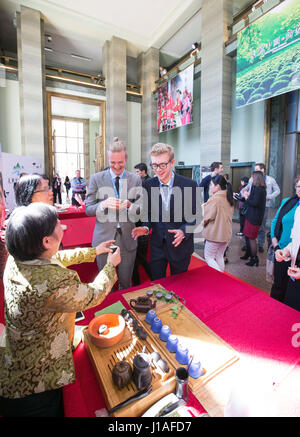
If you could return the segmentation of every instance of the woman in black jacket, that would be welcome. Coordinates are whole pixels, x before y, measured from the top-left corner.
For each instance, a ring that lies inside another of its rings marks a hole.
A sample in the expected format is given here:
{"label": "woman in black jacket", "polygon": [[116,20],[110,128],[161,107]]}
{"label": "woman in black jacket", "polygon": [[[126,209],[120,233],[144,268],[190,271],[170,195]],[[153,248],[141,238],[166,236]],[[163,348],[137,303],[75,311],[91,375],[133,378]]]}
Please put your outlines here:
{"label": "woman in black jacket", "polygon": [[259,260],[257,254],[257,246],[256,239],[258,235],[259,229],[263,220],[266,202],[266,184],[262,171],[254,171],[252,174],[252,184],[250,194],[244,192],[244,196],[246,199],[246,212],[243,233],[246,239],[246,252],[244,256],[240,257],[242,259],[248,259],[250,256],[250,261],[245,264],[249,266],[259,265]]}

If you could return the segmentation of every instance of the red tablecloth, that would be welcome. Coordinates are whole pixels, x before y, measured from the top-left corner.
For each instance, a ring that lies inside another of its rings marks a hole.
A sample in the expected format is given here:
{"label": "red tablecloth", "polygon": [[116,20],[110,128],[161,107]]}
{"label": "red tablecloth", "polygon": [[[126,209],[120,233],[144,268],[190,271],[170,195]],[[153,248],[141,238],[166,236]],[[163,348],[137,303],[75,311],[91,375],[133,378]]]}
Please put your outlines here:
{"label": "red tablecloth", "polygon": [[67,249],[72,247],[87,246],[91,245],[94,228],[95,227],[96,217],[87,217],[85,214],[84,216],[75,218],[66,218],[60,219],[61,224],[68,226],[64,231],[64,235],[62,241],[64,249]]}
{"label": "red tablecloth", "polygon": [[63,209],[60,213],[59,208],[58,209],[60,219],[78,218],[85,217],[86,217],[85,210],[85,206],[75,207],[77,206],[70,205],[69,207],[64,210]]}
{"label": "red tablecloth", "polygon": [[[299,351],[292,342],[293,333],[291,327],[300,322],[300,313],[272,299],[260,290],[240,281],[229,275],[217,271],[205,265],[182,274],[155,281],[186,299],[186,306],[206,324],[211,329],[245,358],[248,356],[252,366],[253,372],[260,376],[264,371],[272,384],[278,385],[278,390],[285,392],[285,381],[289,381],[295,391],[295,381],[292,375],[298,376],[300,372]],[[79,344],[74,354],[77,381],[64,388],[65,415],[70,416],[94,416],[96,411],[105,407],[103,398],[83,344]],[[95,312],[119,300],[128,308],[127,304],[121,295],[133,289],[111,293],[101,305],[85,312],[85,319],[80,324],[87,325],[94,316]],[[200,413],[204,412],[203,408],[195,397],[191,395],[189,403]],[[287,415],[290,415],[293,408],[288,399],[283,399],[283,403],[286,407]],[[300,416],[300,403],[295,405],[296,413]]]}

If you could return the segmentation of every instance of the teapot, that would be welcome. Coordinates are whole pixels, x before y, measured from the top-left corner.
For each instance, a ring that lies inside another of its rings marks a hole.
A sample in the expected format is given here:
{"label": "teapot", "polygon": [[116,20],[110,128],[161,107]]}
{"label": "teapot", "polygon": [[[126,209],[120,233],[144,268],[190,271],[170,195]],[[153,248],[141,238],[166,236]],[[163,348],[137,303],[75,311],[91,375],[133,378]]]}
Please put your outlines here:
{"label": "teapot", "polygon": [[151,360],[148,354],[142,352],[136,355],[133,360],[133,372],[132,377],[138,389],[139,390],[144,387],[148,387],[150,384],[152,380],[152,375],[150,366],[151,362]]}
{"label": "teapot", "polygon": [[152,302],[152,301],[149,297],[143,296],[145,297],[141,296],[136,299],[131,299],[130,302],[130,306],[135,310],[139,312],[147,313],[150,310],[156,307],[156,301]]}
{"label": "teapot", "polygon": [[115,384],[118,388],[119,389],[121,389],[127,385],[128,385],[131,379],[132,375],[132,369],[129,363],[124,359],[125,360],[116,363],[113,369],[112,373],[112,377]]}

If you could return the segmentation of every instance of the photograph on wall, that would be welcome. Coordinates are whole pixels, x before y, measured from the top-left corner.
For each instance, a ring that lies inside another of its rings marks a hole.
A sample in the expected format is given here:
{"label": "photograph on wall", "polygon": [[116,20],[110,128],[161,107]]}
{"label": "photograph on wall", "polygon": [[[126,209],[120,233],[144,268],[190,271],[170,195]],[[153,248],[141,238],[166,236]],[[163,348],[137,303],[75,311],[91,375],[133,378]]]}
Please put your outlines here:
{"label": "photograph on wall", "polygon": [[285,1],[239,32],[237,37],[236,86],[236,107],[239,107],[270,98],[277,95],[286,93],[300,88],[300,4],[299,0],[285,0]]}
{"label": "photograph on wall", "polygon": [[190,124],[193,120],[193,89],[194,65],[192,64],[158,89],[157,106],[157,131],[159,133]]}

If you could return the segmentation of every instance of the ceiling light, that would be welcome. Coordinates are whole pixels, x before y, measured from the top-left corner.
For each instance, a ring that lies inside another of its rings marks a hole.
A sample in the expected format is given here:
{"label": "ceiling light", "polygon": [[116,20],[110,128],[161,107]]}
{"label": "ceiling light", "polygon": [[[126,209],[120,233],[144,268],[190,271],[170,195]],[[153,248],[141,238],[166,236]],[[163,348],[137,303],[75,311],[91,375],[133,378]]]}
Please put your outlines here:
{"label": "ceiling light", "polygon": [[74,58],[79,59],[85,61],[92,61],[92,59],[90,58],[75,54],[73,54],[69,55]]}

